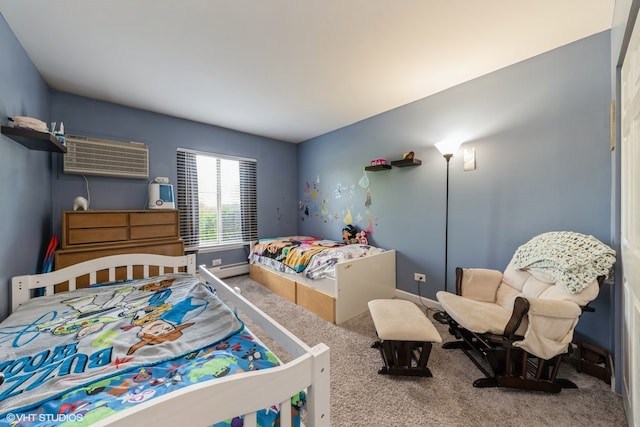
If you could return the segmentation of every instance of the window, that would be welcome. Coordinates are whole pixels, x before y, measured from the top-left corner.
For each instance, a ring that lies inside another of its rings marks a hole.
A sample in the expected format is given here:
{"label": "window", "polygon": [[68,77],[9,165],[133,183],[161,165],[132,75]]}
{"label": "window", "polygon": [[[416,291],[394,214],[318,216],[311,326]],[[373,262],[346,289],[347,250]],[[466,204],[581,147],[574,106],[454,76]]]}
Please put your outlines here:
{"label": "window", "polygon": [[185,242],[186,250],[193,250],[242,244],[247,244],[253,240],[257,240],[256,167],[256,160],[194,151],[178,148],[177,153],[177,201],[180,214],[180,233]]}

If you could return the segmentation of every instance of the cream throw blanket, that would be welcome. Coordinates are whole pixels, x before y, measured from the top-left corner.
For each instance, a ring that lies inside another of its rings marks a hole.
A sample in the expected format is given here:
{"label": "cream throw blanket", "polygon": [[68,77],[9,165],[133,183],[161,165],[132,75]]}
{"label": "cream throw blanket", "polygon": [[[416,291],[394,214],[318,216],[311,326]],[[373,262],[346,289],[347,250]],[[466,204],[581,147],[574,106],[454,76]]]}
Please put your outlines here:
{"label": "cream throw blanket", "polygon": [[552,276],[558,285],[563,286],[570,294],[577,294],[599,276],[606,276],[610,274],[616,259],[616,252],[593,236],[572,232],[564,231],[560,232],[551,232],[540,234],[518,248],[514,256],[514,267],[518,269],[527,269],[534,275],[538,272]]}

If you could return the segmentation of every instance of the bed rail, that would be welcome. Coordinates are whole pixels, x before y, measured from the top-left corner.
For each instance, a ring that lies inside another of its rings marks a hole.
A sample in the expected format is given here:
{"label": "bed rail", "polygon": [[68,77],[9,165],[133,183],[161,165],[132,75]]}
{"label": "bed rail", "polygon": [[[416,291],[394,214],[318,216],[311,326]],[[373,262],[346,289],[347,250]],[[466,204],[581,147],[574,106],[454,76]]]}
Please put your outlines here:
{"label": "bed rail", "polygon": [[[256,427],[257,411],[274,406],[274,401],[281,402],[278,406],[281,413],[280,426],[291,426],[291,390],[303,390],[315,381],[313,368],[317,358],[328,352],[327,346],[320,344],[309,353],[294,360],[281,367],[238,374],[191,386],[140,404],[97,423],[96,426],[126,427],[136,425],[173,426],[186,424],[204,426],[230,419],[244,413],[244,427]],[[308,427],[330,426],[329,413],[319,414],[308,408],[307,423]],[[313,406],[313,396],[307,395],[307,405]],[[214,411],[216,418],[211,418]],[[168,406],[175,410],[167,410]],[[158,407],[164,407],[160,412]]]}
{"label": "bed rail", "polygon": [[[249,318],[296,359],[274,370],[276,371],[295,366],[292,362],[299,362],[311,355],[311,377],[305,379],[307,391],[307,424],[314,427],[323,426],[330,426],[330,368],[329,349],[323,342],[311,348],[296,336],[283,327],[276,321],[214,275],[203,265],[198,268],[201,279],[214,286],[218,295],[235,309],[241,311],[243,315]],[[283,384],[287,384],[283,381],[274,381],[268,386],[271,391]],[[296,391],[289,388],[288,395],[292,396],[291,390]]]}

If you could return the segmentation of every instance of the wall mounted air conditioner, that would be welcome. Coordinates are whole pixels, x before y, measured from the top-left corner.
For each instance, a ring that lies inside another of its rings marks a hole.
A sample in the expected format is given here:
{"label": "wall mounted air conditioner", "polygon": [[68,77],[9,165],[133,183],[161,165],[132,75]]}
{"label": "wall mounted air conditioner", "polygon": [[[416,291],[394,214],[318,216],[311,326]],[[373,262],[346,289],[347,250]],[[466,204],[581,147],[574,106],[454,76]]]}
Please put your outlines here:
{"label": "wall mounted air conditioner", "polygon": [[148,163],[149,153],[148,148],[144,143],[130,142],[122,142],[72,135],[67,135],[65,139],[67,151],[64,155],[63,168],[64,173],[73,174],[149,179]]}

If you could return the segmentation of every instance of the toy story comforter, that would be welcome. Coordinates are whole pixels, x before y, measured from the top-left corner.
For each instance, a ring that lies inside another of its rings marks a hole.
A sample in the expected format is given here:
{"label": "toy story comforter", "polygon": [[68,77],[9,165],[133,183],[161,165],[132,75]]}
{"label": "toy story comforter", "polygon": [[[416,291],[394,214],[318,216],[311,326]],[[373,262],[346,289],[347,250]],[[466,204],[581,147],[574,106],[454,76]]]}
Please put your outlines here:
{"label": "toy story comforter", "polygon": [[[192,384],[240,372],[269,368],[279,364],[276,356],[257,342],[233,312],[215,295],[215,291],[192,275],[177,273],[150,278],[91,287],[34,299],[21,307],[0,324],[0,371],[5,376],[0,388],[0,425],[21,426],[88,425],[137,404]],[[258,413],[259,426],[274,426],[278,413],[272,408]],[[293,414],[305,398],[301,393],[293,399]],[[242,426],[242,419],[234,419],[216,425]]]}
{"label": "toy story comforter", "polygon": [[292,236],[267,239],[261,239],[254,246],[249,258],[250,262],[265,265],[277,271],[287,273],[301,273],[310,279],[318,280],[327,277],[334,278],[335,265],[340,261],[374,255],[386,250],[366,244],[345,244],[330,240],[305,236]]}

